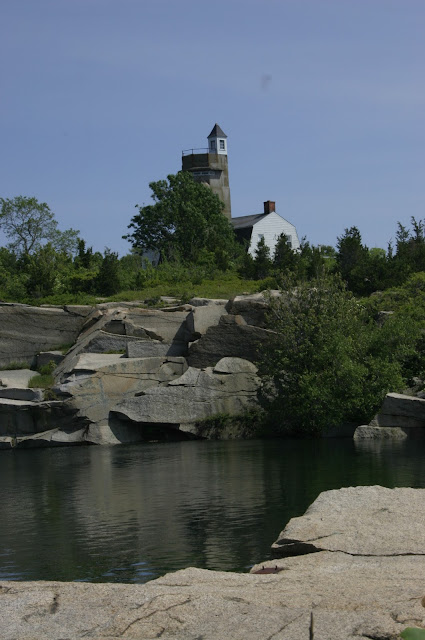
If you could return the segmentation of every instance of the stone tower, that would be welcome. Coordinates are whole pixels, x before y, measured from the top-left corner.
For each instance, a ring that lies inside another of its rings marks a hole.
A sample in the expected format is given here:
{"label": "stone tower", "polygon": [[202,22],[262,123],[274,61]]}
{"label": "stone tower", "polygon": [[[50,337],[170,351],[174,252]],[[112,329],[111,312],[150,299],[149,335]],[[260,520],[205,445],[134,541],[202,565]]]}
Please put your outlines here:
{"label": "stone tower", "polygon": [[208,137],[208,148],[198,149],[190,149],[182,152],[182,170],[191,172],[196,181],[206,183],[225,205],[223,212],[230,220],[231,216],[231,206],[228,167],[227,146],[227,137],[218,124],[216,123]]}

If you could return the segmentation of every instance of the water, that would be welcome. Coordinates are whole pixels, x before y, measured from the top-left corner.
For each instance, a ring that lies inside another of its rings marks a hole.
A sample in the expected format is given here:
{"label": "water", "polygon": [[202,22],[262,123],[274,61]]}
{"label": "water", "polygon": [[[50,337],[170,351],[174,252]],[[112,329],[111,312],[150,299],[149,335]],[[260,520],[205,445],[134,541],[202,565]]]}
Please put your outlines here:
{"label": "water", "polygon": [[366,443],[359,446],[351,440],[328,440],[306,441],[298,440],[211,442],[203,441],[108,447],[64,448],[23,451],[4,451],[0,453],[1,508],[0,531],[0,578],[16,580],[76,580],[106,582],[145,582],[167,572],[190,566],[219,570],[246,571],[253,564],[269,558],[270,546],[289,519],[302,513],[321,491],[342,486],[380,484],[387,487],[402,486],[425,487],[424,443],[420,441],[405,443]]}

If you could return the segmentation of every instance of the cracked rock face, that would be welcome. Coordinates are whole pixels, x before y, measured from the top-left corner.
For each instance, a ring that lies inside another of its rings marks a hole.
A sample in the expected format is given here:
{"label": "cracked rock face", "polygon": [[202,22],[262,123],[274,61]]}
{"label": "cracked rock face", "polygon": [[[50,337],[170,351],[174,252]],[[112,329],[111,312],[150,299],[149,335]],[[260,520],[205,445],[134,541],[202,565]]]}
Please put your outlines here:
{"label": "cracked rock face", "polygon": [[[0,582],[0,637],[4,640],[55,640],[89,638],[101,640],[129,639],[146,640],[159,637],[165,640],[309,640],[312,613],[314,640],[396,640],[407,626],[425,627],[425,555],[406,555],[413,548],[410,540],[402,554],[353,555],[342,551],[319,551],[313,554],[282,558],[255,566],[250,574],[219,572],[190,568],[172,573],[143,585],[42,582]],[[293,520],[311,522],[312,514],[325,525],[332,514],[331,504],[339,517],[347,512],[349,495],[356,515],[355,530],[361,537],[364,526],[379,542],[385,536],[379,514],[372,510],[379,504],[387,509],[392,495],[396,509],[405,504],[404,517],[415,517],[418,541],[421,537],[421,522],[425,489],[385,489],[381,487],[357,487],[323,493],[303,517]],[[362,519],[353,502],[365,509]]]}
{"label": "cracked rock face", "polygon": [[425,530],[423,526],[423,514],[425,510],[425,490],[406,488],[389,489],[377,486],[368,487],[351,487],[328,491],[321,494],[302,517],[291,519],[272,547],[275,556],[288,556],[316,552],[324,550],[343,553],[355,556],[391,556],[415,554],[420,556],[425,555]]}
{"label": "cracked rock face", "polygon": [[251,362],[238,358],[224,358],[214,367],[209,367],[205,370],[189,367],[183,375],[171,381],[165,386],[151,387],[138,397],[126,399],[116,405],[113,411],[118,417],[139,423],[183,424],[196,422],[217,414],[239,415],[255,405],[260,381],[256,374],[256,368]]}
{"label": "cracked rock face", "polygon": [[77,412],[77,416],[95,424],[107,423],[110,410],[125,397],[133,398],[136,394],[148,389],[170,381],[182,375],[187,368],[186,360],[180,357],[172,358],[160,357],[127,359],[111,354],[85,354],[80,356],[70,380],[59,387],[60,392],[69,396],[67,404]]}
{"label": "cracked rock face", "polygon": [[90,314],[92,307],[86,307],[84,312],[77,307],[53,308],[43,308],[20,304],[0,303],[0,366],[7,365],[13,361],[19,361],[31,363],[33,359],[39,352],[54,348],[65,343],[73,343],[76,339],[83,326],[86,319],[84,313]]}

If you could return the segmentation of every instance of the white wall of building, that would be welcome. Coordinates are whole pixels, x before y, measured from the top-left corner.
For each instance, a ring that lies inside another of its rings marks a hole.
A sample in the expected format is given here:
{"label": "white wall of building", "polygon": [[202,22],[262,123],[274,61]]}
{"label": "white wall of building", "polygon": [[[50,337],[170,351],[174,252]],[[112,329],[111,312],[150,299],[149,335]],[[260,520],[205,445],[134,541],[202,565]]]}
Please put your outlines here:
{"label": "white wall of building", "polygon": [[300,243],[295,226],[283,218],[275,212],[272,212],[253,225],[251,241],[248,253],[255,258],[255,252],[261,237],[263,236],[266,244],[270,249],[270,255],[273,257],[276,244],[279,237],[283,232],[291,241],[292,249],[295,250],[299,249]]}

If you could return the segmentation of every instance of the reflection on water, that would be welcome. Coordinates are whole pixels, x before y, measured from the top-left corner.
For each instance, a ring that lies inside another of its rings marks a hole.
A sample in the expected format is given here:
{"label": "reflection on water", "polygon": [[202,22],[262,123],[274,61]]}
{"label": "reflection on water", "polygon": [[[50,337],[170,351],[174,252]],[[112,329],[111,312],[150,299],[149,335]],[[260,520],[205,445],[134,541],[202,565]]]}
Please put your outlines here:
{"label": "reflection on water", "polygon": [[323,440],[312,441],[279,440],[275,441],[187,442],[109,447],[70,448],[1,452],[2,515],[0,533],[0,579],[24,579],[144,582],[168,571],[191,566],[225,570],[246,570],[251,564],[268,558],[270,546],[290,517],[301,514],[322,490],[352,485],[425,486],[423,459],[425,445],[418,441],[412,443],[392,442],[355,444],[352,440]]}

